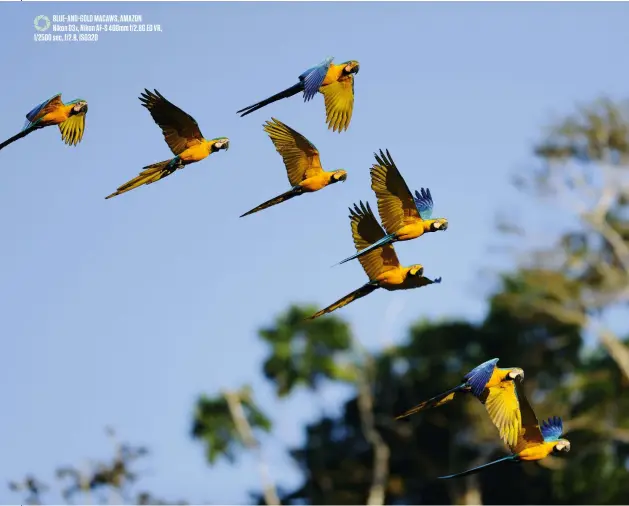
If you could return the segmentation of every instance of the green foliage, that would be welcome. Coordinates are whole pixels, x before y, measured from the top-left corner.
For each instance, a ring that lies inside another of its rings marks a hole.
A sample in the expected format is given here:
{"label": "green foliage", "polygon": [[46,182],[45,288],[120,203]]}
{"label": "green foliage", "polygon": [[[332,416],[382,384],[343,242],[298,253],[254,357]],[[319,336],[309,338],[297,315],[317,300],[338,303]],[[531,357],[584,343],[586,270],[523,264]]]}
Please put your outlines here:
{"label": "green foliage", "polygon": [[629,152],[629,117],[627,109],[624,104],[616,103],[607,98],[601,98],[589,104],[580,106],[577,113],[567,117],[551,128],[549,139],[539,144],[535,150],[536,154],[544,159],[563,160],[570,158],[577,158],[583,161],[608,161],[610,153],[618,156],[620,161],[627,164]]}
{"label": "green foliage", "polygon": [[[629,454],[629,433],[618,429],[629,424],[629,399],[622,375],[608,357],[592,356],[584,361],[578,356],[582,346],[581,329],[544,314],[519,314],[498,302],[504,294],[527,287],[515,276],[505,280],[502,290],[491,299],[490,310],[482,323],[475,326],[464,322],[420,323],[412,327],[407,341],[394,350],[376,356],[378,374],[374,386],[375,414],[379,431],[391,450],[390,473],[387,483],[387,504],[464,504],[476,482],[484,504],[618,503],[624,500],[629,476],[626,465]],[[492,357],[500,357],[500,366],[520,366],[526,371],[526,388],[540,420],[555,415],[565,416],[569,439],[573,441],[573,451],[562,460],[553,458],[545,466],[533,463],[506,465],[467,481],[442,482],[434,479],[438,476],[465,469],[507,454],[481,405],[473,399],[463,400],[398,421],[392,418],[415,404],[459,383],[463,374],[479,363]],[[362,434],[357,399],[347,401],[340,418],[323,418],[307,427],[305,445],[290,452],[305,475],[304,484],[282,498],[284,503],[335,504],[364,504],[371,482],[374,453]],[[607,419],[606,427],[596,420]]]}
{"label": "green foliage", "polygon": [[320,381],[325,379],[348,382],[355,382],[355,369],[351,363],[343,362],[342,358],[347,356],[352,344],[352,338],[348,325],[336,316],[328,316],[311,321],[305,319],[317,311],[316,307],[305,307],[291,306],[287,311],[278,317],[272,326],[261,329],[258,336],[270,345],[270,354],[264,361],[263,368],[264,376],[275,384],[277,393],[280,397],[289,395],[296,386],[303,385],[311,389],[316,389]]}
{"label": "green foliage", "polygon": [[[196,404],[191,433],[193,438],[201,440],[205,444],[207,458],[210,464],[214,464],[222,456],[230,462],[234,462],[236,450],[244,444],[236,426],[225,395],[211,397],[201,395]],[[241,389],[237,394],[244,412],[246,421],[252,429],[269,433],[272,428],[272,423],[257,406],[253,401],[251,389],[247,386]]]}

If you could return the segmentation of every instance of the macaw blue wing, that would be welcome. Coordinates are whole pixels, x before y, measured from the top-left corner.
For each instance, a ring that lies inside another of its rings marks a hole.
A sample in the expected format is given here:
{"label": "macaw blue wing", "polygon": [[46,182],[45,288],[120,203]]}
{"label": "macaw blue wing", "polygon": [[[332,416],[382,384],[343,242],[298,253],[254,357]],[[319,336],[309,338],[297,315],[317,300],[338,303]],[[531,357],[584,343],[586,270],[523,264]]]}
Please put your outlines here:
{"label": "macaw blue wing", "polygon": [[549,421],[543,421],[540,428],[544,441],[556,441],[560,438],[563,433],[563,423],[560,417],[555,416],[547,420]]}
{"label": "macaw blue wing", "polygon": [[419,193],[416,189],[414,200],[415,200],[415,204],[420,215],[423,220],[428,220],[432,217],[433,205],[433,200],[429,189],[421,188]]}
{"label": "macaw blue wing", "polygon": [[58,93],[34,107],[26,116],[26,120],[23,126],[22,130],[29,128],[32,124],[34,120],[41,110],[53,100],[61,96],[61,93]]}
{"label": "macaw blue wing", "polygon": [[34,121],[33,120],[41,110],[44,107],[48,104],[54,99],[61,96],[61,93],[59,93],[44,101],[32,109],[26,116],[27,120],[30,122]]}
{"label": "macaw blue wing", "polygon": [[328,57],[319,64],[310,68],[302,73],[299,77],[300,82],[302,82],[304,86],[304,102],[308,101],[314,97],[318,91],[327,73],[331,63],[333,61],[333,57]]}
{"label": "macaw blue wing", "polygon": [[490,360],[489,360],[478,366],[464,376],[467,384],[471,387],[471,391],[474,396],[479,397],[482,393],[485,387],[492,375],[499,359],[495,358]]}

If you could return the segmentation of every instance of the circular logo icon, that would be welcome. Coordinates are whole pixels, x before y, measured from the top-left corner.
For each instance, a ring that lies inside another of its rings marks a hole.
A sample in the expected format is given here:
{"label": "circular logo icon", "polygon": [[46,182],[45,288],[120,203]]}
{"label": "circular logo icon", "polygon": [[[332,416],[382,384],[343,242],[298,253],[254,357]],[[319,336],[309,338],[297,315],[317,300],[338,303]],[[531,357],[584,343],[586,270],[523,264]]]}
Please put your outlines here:
{"label": "circular logo icon", "polygon": [[34,20],[34,26],[37,31],[45,31],[49,29],[51,23],[49,18],[45,15],[38,15]]}

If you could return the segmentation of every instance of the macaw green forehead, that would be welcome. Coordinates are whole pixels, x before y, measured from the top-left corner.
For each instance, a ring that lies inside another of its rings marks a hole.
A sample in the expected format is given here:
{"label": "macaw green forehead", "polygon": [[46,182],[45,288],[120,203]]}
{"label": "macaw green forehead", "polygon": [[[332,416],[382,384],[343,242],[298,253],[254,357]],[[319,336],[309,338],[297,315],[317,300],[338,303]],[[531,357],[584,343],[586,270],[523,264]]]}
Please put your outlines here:
{"label": "macaw green forehead", "polygon": [[86,102],[86,100],[81,98],[78,98],[73,100],[67,103],[69,104],[73,104],[81,102]]}
{"label": "macaw green forehead", "polygon": [[214,141],[228,140],[228,138],[226,137],[220,137],[211,139],[209,140]]}
{"label": "macaw green forehead", "polygon": [[353,64],[357,64],[360,63],[356,60],[348,60],[350,61],[346,61],[341,64],[343,65]]}

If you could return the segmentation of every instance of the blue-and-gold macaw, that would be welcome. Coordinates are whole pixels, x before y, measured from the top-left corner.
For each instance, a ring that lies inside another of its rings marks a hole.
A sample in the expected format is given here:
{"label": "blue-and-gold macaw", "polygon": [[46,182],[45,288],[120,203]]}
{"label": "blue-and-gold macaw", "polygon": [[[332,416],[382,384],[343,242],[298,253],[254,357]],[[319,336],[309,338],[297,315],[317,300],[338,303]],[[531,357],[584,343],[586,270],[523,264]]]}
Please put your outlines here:
{"label": "blue-and-gold macaw", "polygon": [[421,403],[395,418],[400,419],[423,410],[440,406],[449,402],[461,395],[470,394],[477,398],[486,408],[491,419],[498,429],[502,440],[507,444],[512,445],[516,444],[521,427],[520,409],[515,392],[515,379],[524,379],[524,371],[520,368],[497,368],[498,357],[482,363],[464,376],[461,384],[428,400]]}
{"label": "blue-and-gold macaw", "polygon": [[237,111],[243,117],[267,105],[279,100],[293,96],[303,91],[305,102],[310,101],[318,92],[323,93],[326,111],[326,121],[329,129],[340,132],[348,128],[352,117],[354,98],[354,76],[359,70],[359,63],[354,60],[347,61],[340,64],[332,64],[333,57],[328,57],[319,64],[308,69],[301,74],[297,83],[283,91],[257,103]]}
{"label": "blue-and-gold macaw", "polygon": [[516,442],[509,445],[512,454],[497,460],[457,474],[441,477],[439,479],[448,479],[478,472],[490,466],[504,462],[517,462],[542,460],[551,454],[570,451],[570,441],[561,437],[563,433],[563,423],[560,417],[555,416],[543,422],[540,426],[536,416],[523,390],[522,381],[515,383],[517,400],[521,415],[522,425]]}
{"label": "blue-and-gold macaw", "polygon": [[[360,262],[370,280],[366,284],[308,318],[313,319],[345,306],[350,303],[369,294],[380,287],[390,291],[417,288],[441,282],[441,277],[433,280],[423,276],[424,267],[418,264],[407,267],[401,266],[394,249],[391,243],[374,249],[360,258]],[[360,201],[360,207],[354,204],[354,209],[349,208],[352,234],[356,249],[359,250],[379,240],[385,235],[384,231],[377,221],[368,203],[364,204]]]}
{"label": "blue-and-gold macaw", "polygon": [[82,139],[85,127],[85,117],[88,110],[88,105],[86,101],[82,99],[76,99],[66,103],[62,102],[61,97],[61,92],[33,108],[26,116],[26,121],[21,131],[17,134],[0,144],[0,150],[17,140],[24,137],[32,132],[49,126],[58,125],[60,130],[62,139],[66,145],[71,145],[76,146]]}
{"label": "blue-and-gold macaw", "polygon": [[374,153],[377,163],[373,165],[370,171],[371,177],[371,186],[377,197],[378,209],[381,220],[387,234],[375,243],[340,262],[341,264],[360,257],[375,248],[398,241],[406,241],[414,239],[428,232],[445,231],[448,227],[448,220],[443,218],[432,219],[433,200],[429,189],[422,189],[413,196],[395,164],[388,150],[384,153],[380,149],[380,155]]}
{"label": "blue-and-gold macaw", "polygon": [[240,216],[243,217],[283,202],[296,196],[321,190],[331,184],[346,180],[347,176],[346,171],[341,169],[329,172],[322,169],[319,152],[316,147],[303,136],[277,119],[273,118],[265,123],[264,129],[268,134],[282,158],[285,165],[289,181],[292,186],[291,190],[267,201]]}
{"label": "blue-and-gold macaw", "polygon": [[143,106],[147,108],[156,124],[161,128],[165,141],[176,157],[144,167],[142,172],[136,177],[119,187],[116,191],[105,198],[106,199],[119,195],[143,185],[148,185],[164,178],[189,164],[203,160],[211,154],[220,150],[229,148],[229,139],[225,137],[210,139],[205,139],[195,119],[163,97],[156,89],[153,93],[146,89],[139,99]]}

